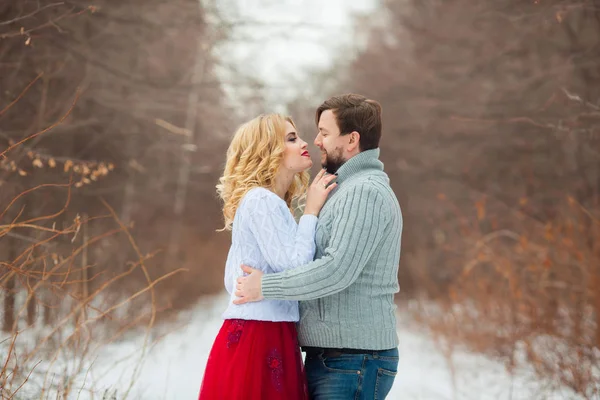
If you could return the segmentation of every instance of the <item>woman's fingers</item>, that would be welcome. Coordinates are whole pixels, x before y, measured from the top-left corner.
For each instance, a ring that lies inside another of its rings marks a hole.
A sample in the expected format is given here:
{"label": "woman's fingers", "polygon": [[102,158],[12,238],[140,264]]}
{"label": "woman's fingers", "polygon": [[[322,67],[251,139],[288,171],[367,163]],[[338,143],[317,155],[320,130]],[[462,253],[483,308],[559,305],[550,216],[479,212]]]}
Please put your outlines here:
{"label": "woman's fingers", "polygon": [[325,187],[332,181],[338,177],[335,175],[330,175],[324,176],[326,171],[324,170],[323,170],[315,177],[314,184],[320,186]]}
{"label": "woman's fingers", "polygon": [[313,184],[315,184],[319,182],[324,175],[326,171],[325,169],[321,169],[320,171],[315,177],[313,181]]}
{"label": "woman's fingers", "polygon": [[326,188],[326,193],[330,193],[336,186],[337,188],[337,183],[335,182],[331,184]]}
{"label": "woman's fingers", "polygon": [[320,180],[319,185],[320,186],[325,189],[327,189],[329,184],[337,178],[337,176],[335,175],[328,175]]}
{"label": "woman's fingers", "polygon": [[327,184],[331,182],[332,181],[338,177],[335,175],[330,175],[326,177],[325,176],[322,180],[322,183]]}

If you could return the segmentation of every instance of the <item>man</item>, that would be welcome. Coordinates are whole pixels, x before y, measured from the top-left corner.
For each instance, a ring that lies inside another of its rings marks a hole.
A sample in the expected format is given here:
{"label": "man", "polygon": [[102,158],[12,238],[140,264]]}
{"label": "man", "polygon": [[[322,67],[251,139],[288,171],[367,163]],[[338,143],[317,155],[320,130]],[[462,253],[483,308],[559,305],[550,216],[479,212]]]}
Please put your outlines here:
{"label": "man", "polygon": [[248,275],[238,279],[235,304],[267,299],[300,300],[299,342],[306,354],[305,367],[311,399],[383,399],[391,389],[397,371],[398,357],[394,295],[399,289],[397,276],[400,251],[402,224],[401,210],[379,158],[379,143],[382,129],[381,106],[377,102],[355,94],[331,97],[316,110],[318,133],[314,143],[322,150],[321,163],[328,172],[337,175],[338,185],[319,214],[316,238],[316,261],[284,272],[264,275],[259,271],[246,266],[241,267]]}

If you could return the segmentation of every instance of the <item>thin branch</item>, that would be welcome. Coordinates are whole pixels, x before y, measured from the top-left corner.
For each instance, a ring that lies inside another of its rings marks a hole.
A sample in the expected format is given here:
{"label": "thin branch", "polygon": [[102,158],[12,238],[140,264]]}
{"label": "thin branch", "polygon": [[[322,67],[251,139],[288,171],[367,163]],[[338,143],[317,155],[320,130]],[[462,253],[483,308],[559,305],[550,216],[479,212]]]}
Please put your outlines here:
{"label": "thin branch", "polygon": [[38,9],[26,15],[13,18],[13,19],[5,21],[0,21],[0,26],[4,25],[8,25],[15,22],[31,17],[40,12],[48,8],[64,5],[66,3],[62,2],[58,2],[60,3],[55,3],[49,4]]}
{"label": "thin branch", "polygon": [[[31,243],[37,244],[39,242],[36,239],[28,236],[12,232],[9,232],[4,235],[11,237]],[[56,247],[54,243],[44,243],[40,246],[48,248],[52,248]]]}
{"label": "thin branch", "polygon": [[24,35],[28,35],[33,32],[51,26],[57,27],[56,22],[57,22],[67,17],[75,17],[80,15],[84,13],[89,10],[89,7],[80,11],[73,13],[72,12],[75,8],[70,9],[69,11],[54,19],[48,21],[36,27],[27,30],[21,31],[16,31],[10,32],[0,35],[0,39],[4,39]]}
{"label": "thin branch", "polygon": [[42,363],[42,360],[39,360],[34,366],[29,372],[29,373],[25,379],[21,384],[9,398],[9,400],[13,399],[14,397],[20,389],[24,386],[26,382],[30,379],[31,375],[37,366]]}
{"label": "thin branch", "polygon": [[174,125],[162,119],[158,118],[154,120],[155,124],[162,127],[168,131],[175,134],[186,136],[191,136],[192,132],[188,129],[182,128]]}
{"label": "thin branch", "polygon": [[600,111],[600,107],[596,105],[589,102],[585,101],[578,95],[570,93],[566,88],[562,88],[563,91],[569,100],[572,100],[584,105],[585,105],[597,111]]}
{"label": "thin branch", "polygon": [[463,122],[489,123],[493,124],[496,123],[527,123],[527,124],[546,129],[566,129],[550,124],[544,124],[537,122],[532,119],[528,117],[516,117],[502,120],[496,119],[473,118],[469,118],[457,116],[451,116],[450,119],[451,120]]}
{"label": "thin branch", "polygon": [[30,189],[23,191],[12,200],[5,209],[0,216],[0,220],[3,218],[6,213],[17,200],[25,195],[41,188],[48,187],[70,187],[71,183],[67,184],[44,184],[38,185]]}
{"label": "thin branch", "polygon": [[7,148],[6,150],[0,153],[0,157],[5,157],[5,154],[14,148],[17,147],[23,143],[43,134],[51,130],[55,127],[61,124],[70,114],[74,108],[81,94],[79,87],[71,106],[67,112],[58,121],[47,128],[43,130],[33,134]]}
{"label": "thin branch", "polygon": [[21,99],[34,83],[38,80],[43,76],[43,72],[40,72],[36,78],[30,82],[27,86],[19,95],[16,99],[3,109],[0,112],[0,116],[1,116],[16,103]]}

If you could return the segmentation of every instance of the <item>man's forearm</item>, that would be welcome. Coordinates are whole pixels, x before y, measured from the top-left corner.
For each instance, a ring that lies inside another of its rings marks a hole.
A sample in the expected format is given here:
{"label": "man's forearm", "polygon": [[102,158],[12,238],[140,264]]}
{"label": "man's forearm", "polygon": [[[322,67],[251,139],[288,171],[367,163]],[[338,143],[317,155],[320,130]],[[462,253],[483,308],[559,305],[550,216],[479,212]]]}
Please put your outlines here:
{"label": "man's forearm", "polygon": [[[307,300],[319,298],[334,294],[343,290],[352,284],[358,277],[382,239],[386,227],[389,221],[383,210],[383,203],[380,196],[370,187],[356,187],[338,206],[337,214],[333,222],[329,245],[324,252],[324,256],[310,263],[277,274],[267,274],[262,277],[262,293],[265,298],[287,300]],[[368,207],[363,206],[368,203]]]}
{"label": "man's forearm", "polygon": [[284,300],[310,300],[325,297],[340,292],[352,284],[358,277],[381,240],[384,227],[367,239],[362,246],[355,246],[345,251],[336,251],[326,250],[325,256],[310,263],[281,273],[267,274],[262,277],[262,293],[265,298]]}
{"label": "man's forearm", "polygon": [[333,266],[335,261],[331,256],[327,256],[300,267],[280,273],[272,274],[267,274],[262,277],[262,293],[264,297],[268,299],[291,300],[308,300],[327,296],[342,290],[352,282],[347,283],[340,272],[331,275],[331,271],[339,270]]}

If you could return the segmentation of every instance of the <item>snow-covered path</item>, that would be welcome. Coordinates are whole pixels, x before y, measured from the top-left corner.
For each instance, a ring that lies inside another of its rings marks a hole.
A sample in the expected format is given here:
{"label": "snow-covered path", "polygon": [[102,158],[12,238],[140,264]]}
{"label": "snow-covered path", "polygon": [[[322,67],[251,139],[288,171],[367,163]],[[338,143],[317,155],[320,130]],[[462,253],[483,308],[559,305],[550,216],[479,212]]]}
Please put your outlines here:
{"label": "snow-covered path", "polygon": [[[434,340],[413,328],[406,314],[400,313],[398,327],[401,360],[398,375],[389,399],[439,400],[483,400],[577,399],[566,392],[540,395],[540,384],[523,372],[511,377],[500,364],[483,356],[460,351],[455,352],[452,357],[455,374],[454,385],[449,364]],[[227,301],[224,295],[202,301],[192,310],[180,316],[181,327],[167,335],[150,349],[143,365],[140,369],[128,398],[150,400],[184,400],[196,398],[208,354],[214,338],[221,324],[220,315]],[[106,389],[117,390],[117,399],[121,399],[139,356],[141,339],[124,342],[107,347],[95,361],[86,379],[86,390],[94,381],[95,399],[101,398]],[[79,399],[93,398],[84,389],[80,394]],[[133,352],[133,357],[120,362],[121,357]]]}

